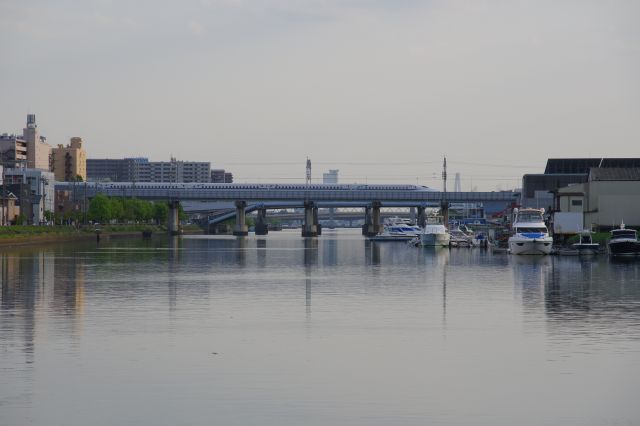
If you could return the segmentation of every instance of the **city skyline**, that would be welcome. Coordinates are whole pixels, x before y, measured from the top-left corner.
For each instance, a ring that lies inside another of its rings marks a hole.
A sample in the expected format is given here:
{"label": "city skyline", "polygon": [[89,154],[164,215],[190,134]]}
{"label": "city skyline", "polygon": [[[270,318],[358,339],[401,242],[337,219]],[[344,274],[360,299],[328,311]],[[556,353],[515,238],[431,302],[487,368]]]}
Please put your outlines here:
{"label": "city skyline", "polygon": [[314,181],[329,169],[340,169],[340,182],[418,183],[438,188],[442,158],[447,155],[451,177],[461,172],[461,189],[493,190],[517,187],[523,174],[541,172],[548,157],[638,157],[636,142],[639,136],[640,88],[636,79],[640,68],[640,32],[635,22],[640,6],[631,2],[482,2],[374,2],[204,1],[131,5],[120,2],[68,2],[63,4],[7,2],[0,6],[0,51],[13,65],[4,68],[0,88],[9,101],[0,105],[0,132],[19,132],[26,113],[36,113],[41,132],[53,146],[80,135],[86,142],[89,158],[119,158],[143,156],[162,161],[179,153],[181,159],[210,161],[213,167],[232,170],[238,181],[304,181],[304,160],[312,158]]}

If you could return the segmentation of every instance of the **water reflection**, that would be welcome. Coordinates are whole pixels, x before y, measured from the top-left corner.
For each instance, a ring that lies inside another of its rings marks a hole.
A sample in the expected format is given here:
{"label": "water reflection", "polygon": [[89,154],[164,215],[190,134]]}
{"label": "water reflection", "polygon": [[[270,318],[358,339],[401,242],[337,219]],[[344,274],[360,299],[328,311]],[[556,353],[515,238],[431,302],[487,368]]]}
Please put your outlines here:
{"label": "water reflection", "polygon": [[318,247],[319,241],[315,238],[304,238],[303,245],[304,251],[303,249],[304,255],[304,265],[308,267],[317,265],[319,257]]}
{"label": "water reflection", "polygon": [[260,269],[264,269],[267,265],[267,238],[260,238],[256,240],[257,254],[257,264]]}
{"label": "water reflection", "polygon": [[[376,244],[355,235],[325,235],[315,240],[275,233],[261,238],[189,237],[95,242],[0,252],[2,286],[0,304],[0,424],[89,424],[98,415],[119,424],[137,424],[138,406],[154,407],[144,418],[153,424],[204,424],[214,416],[222,424],[298,424],[301,418],[319,419],[317,423],[340,424],[386,423],[398,413],[415,413],[413,424],[469,424],[482,417],[489,424],[517,424],[534,399],[543,407],[555,406],[571,424],[588,424],[590,412],[576,418],[576,407],[595,406],[610,419],[623,412],[627,419],[637,420],[626,401],[640,390],[632,374],[640,368],[640,262],[616,263],[605,257],[593,259],[510,256],[469,249],[414,248],[401,244]],[[555,424],[535,410],[530,424]],[[603,398],[626,402],[611,409],[596,403]],[[604,384],[585,393],[584,383]],[[252,401],[251,407],[238,409],[237,401]],[[291,417],[281,416],[284,405],[295,412]],[[109,400],[103,412],[95,400]],[[523,398],[509,399],[514,388]],[[75,404],[91,410],[74,410]]]}
{"label": "water reflection", "polygon": [[526,312],[536,312],[542,306],[544,299],[543,291],[545,279],[551,267],[552,261],[551,256],[524,256],[512,255],[508,257],[513,269],[514,281],[516,287],[516,292],[521,292],[520,296]]}
{"label": "water reflection", "polygon": [[371,266],[371,265],[375,266],[380,265],[381,253],[381,243],[373,241],[367,239],[365,242],[365,264]]}
{"label": "water reflection", "polygon": [[615,335],[619,338],[640,338],[637,326],[640,322],[640,267],[638,262],[624,263],[612,262],[608,259],[602,257],[593,259],[569,258],[555,258],[553,264],[553,268],[546,274],[544,287],[545,299],[545,309],[553,333],[563,335],[569,331],[575,333],[577,327],[580,333],[602,337],[602,329],[615,330]]}
{"label": "water reflection", "polygon": [[235,261],[238,266],[243,267],[246,265],[247,255],[247,245],[248,237],[237,237],[235,240]]}

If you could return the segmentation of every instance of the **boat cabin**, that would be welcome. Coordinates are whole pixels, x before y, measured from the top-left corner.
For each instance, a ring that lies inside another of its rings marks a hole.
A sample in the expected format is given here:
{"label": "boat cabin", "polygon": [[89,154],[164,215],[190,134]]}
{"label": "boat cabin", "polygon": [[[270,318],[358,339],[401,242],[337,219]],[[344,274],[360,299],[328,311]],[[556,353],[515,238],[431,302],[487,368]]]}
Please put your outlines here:
{"label": "boat cabin", "polygon": [[612,240],[617,239],[630,239],[637,240],[637,231],[632,229],[627,229],[623,227],[619,228],[621,229],[615,229],[610,232],[611,234],[611,238]]}

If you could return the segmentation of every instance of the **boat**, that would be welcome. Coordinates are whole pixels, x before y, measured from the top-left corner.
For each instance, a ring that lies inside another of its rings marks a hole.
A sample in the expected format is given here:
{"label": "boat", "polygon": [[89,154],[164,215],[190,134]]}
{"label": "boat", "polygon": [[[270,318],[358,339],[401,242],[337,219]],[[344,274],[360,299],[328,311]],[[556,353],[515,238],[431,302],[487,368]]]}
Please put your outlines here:
{"label": "boat", "polygon": [[471,247],[473,243],[473,237],[464,232],[459,226],[458,228],[454,229],[449,232],[450,236],[450,245],[453,247]]}
{"label": "boat", "polygon": [[432,216],[427,218],[426,224],[419,237],[420,237],[419,244],[422,246],[440,246],[449,247],[451,236],[447,229],[443,223],[443,218],[440,216]]}
{"label": "boat", "polygon": [[580,234],[580,238],[579,242],[571,244],[571,248],[577,251],[579,255],[593,255],[598,254],[600,247],[599,243],[594,243],[592,239],[592,231],[588,230],[585,230]]}
{"label": "boat", "polygon": [[518,209],[514,209],[513,233],[508,240],[508,246],[511,254],[522,255],[547,255],[551,253],[553,240],[549,235],[548,230],[543,220],[544,209],[536,209],[530,208]]}
{"label": "boat", "polygon": [[408,241],[413,239],[420,235],[423,230],[419,227],[410,223],[409,219],[391,218],[384,221],[382,232],[370,238],[373,241]]}
{"label": "boat", "polygon": [[490,246],[488,238],[486,234],[482,232],[478,233],[473,235],[472,240],[472,244],[474,247],[487,248]]}
{"label": "boat", "polygon": [[610,231],[611,237],[608,243],[609,252],[611,256],[636,256],[640,255],[640,241],[638,241],[637,232],[636,230],[626,228],[624,223],[622,223],[618,229],[614,229]]}

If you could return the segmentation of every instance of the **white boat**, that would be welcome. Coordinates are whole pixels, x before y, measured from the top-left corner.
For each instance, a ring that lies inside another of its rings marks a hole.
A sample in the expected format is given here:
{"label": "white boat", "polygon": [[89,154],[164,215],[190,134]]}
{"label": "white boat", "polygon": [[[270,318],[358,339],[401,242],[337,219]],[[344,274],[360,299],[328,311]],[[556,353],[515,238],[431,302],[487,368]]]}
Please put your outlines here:
{"label": "white boat", "polygon": [[374,241],[406,241],[414,239],[421,234],[422,230],[421,228],[410,223],[409,219],[392,218],[385,220],[383,227],[383,231],[375,236],[369,238]]}
{"label": "white boat", "polygon": [[465,232],[459,227],[449,231],[450,237],[450,245],[453,247],[471,247],[473,244],[473,236]]}
{"label": "white boat", "polygon": [[525,208],[523,209],[514,209],[513,231],[513,235],[509,238],[508,243],[510,253],[518,255],[547,255],[551,253],[553,241],[543,220],[544,209],[537,209]]}
{"label": "white boat", "polygon": [[420,235],[420,246],[444,246],[449,247],[451,236],[442,221],[442,217],[435,216],[433,217],[428,217],[425,226]]}

